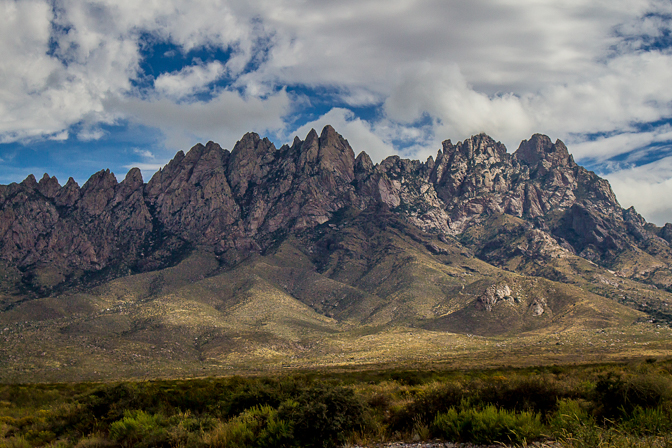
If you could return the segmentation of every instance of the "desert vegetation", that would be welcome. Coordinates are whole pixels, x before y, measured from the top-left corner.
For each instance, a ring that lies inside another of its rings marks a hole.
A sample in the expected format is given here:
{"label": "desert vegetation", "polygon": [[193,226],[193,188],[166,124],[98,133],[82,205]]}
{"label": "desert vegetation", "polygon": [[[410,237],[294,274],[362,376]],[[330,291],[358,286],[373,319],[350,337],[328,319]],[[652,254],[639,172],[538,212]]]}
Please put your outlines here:
{"label": "desert vegetation", "polygon": [[398,440],[415,441],[434,439],[459,442],[521,446],[537,441],[552,440],[565,447],[672,447],[672,362],[651,359],[637,363],[581,366],[555,366],[534,368],[455,371],[407,370],[293,373],[285,376],[213,378],[114,383],[26,384],[0,385],[0,447],[48,446],[53,447],[312,447],[367,446]]}

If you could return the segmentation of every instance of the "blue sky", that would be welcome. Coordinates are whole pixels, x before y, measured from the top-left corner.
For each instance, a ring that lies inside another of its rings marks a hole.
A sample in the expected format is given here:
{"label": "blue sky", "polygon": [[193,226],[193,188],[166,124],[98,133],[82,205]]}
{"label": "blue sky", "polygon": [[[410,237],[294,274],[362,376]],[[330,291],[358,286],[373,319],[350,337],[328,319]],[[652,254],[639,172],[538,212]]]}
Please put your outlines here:
{"label": "blue sky", "polygon": [[121,179],[132,166],[141,167],[145,181],[177,152],[211,139],[230,149],[246,131],[255,131],[280,145],[330,123],[349,140],[356,152],[365,150],[376,162],[391,154],[423,159],[436,152],[444,139],[457,141],[484,131],[514,151],[522,140],[538,132],[563,140],[579,162],[609,179],[622,205],[633,206],[649,220],[661,225],[672,219],[672,3],[658,0],[473,0],[469,2],[446,0],[359,0],[327,1],[263,0],[255,1],[165,0],[157,3],[126,0],[0,0],[0,183],[19,182],[31,173],[56,175],[63,185],[70,175],[81,184],[96,171],[108,167]]}

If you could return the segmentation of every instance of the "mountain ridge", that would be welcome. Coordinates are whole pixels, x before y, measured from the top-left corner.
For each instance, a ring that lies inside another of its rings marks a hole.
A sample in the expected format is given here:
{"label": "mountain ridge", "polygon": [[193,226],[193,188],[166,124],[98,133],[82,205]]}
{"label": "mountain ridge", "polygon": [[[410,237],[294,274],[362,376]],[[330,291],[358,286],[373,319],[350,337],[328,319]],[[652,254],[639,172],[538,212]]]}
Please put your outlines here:
{"label": "mountain ridge", "polygon": [[[8,325],[5,340],[23,344],[31,364],[49,368],[36,352],[43,341],[52,341],[55,354],[67,345],[69,353],[48,358],[72,372],[77,364],[66,361],[99,345],[96,356],[118,369],[135,352],[164,369],[176,358],[192,367],[204,363],[250,365],[256,363],[331,363],[336,354],[361,353],[360,362],[377,362],[392,356],[388,348],[390,335],[409,330],[426,341],[470,335],[486,338],[515,338],[605,328],[626,328],[638,322],[672,322],[672,248],[672,225],[658,227],[645,221],[634,209],[621,208],[608,182],[575,163],[565,144],[536,133],[513,153],[484,133],[454,144],[446,139],[437,154],[424,162],[392,156],[375,165],[364,151],[358,153],[330,126],[279,148],[255,133],[248,133],[229,151],[212,142],[180,152],[145,184],[138,168],[131,169],[120,183],[108,169],[94,174],[81,188],[71,179],[63,186],[46,174],[38,181],[31,175],[21,183],[0,186],[0,324]],[[15,348],[5,348],[0,357],[17,367]],[[369,350],[346,342],[376,339]],[[16,331],[26,325],[30,335]]]}

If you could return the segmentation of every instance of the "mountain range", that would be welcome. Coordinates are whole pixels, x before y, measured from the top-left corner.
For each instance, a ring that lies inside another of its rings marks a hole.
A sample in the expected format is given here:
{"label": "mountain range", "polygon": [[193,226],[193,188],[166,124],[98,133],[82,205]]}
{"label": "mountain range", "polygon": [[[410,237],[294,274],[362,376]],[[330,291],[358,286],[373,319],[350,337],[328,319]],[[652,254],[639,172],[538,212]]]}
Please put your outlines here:
{"label": "mountain range", "polygon": [[414,362],[462,363],[467,358],[482,364],[585,361],[634,356],[667,356],[670,349],[669,326],[672,314],[672,223],[661,227],[646,222],[633,208],[623,210],[606,180],[576,164],[565,145],[536,133],[511,155],[502,144],[481,133],[457,144],[445,140],[436,156],[423,162],[392,156],[375,165],[364,151],[357,155],[344,138],[330,126],[279,148],[254,133],[245,134],[230,152],[211,142],[180,152],[145,184],[138,168],[131,169],[120,183],[108,169],[95,173],[81,188],[71,177],[63,186],[49,174],[0,187],[0,381],[127,378],[211,374],[249,369],[337,366]]}

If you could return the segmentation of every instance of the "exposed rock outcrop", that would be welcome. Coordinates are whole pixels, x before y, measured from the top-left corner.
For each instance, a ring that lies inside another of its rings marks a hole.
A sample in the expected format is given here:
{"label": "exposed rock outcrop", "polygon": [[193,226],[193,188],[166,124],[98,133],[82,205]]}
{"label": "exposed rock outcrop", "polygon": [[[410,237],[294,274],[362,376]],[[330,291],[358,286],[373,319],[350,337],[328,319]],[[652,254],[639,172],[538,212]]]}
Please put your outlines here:
{"label": "exposed rock outcrop", "polygon": [[476,302],[476,307],[488,311],[492,311],[493,307],[499,303],[506,302],[512,305],[516,300],[512,297],[512,292],[510,288],[507,284],[490,285],[483,294],[479,296]]}

